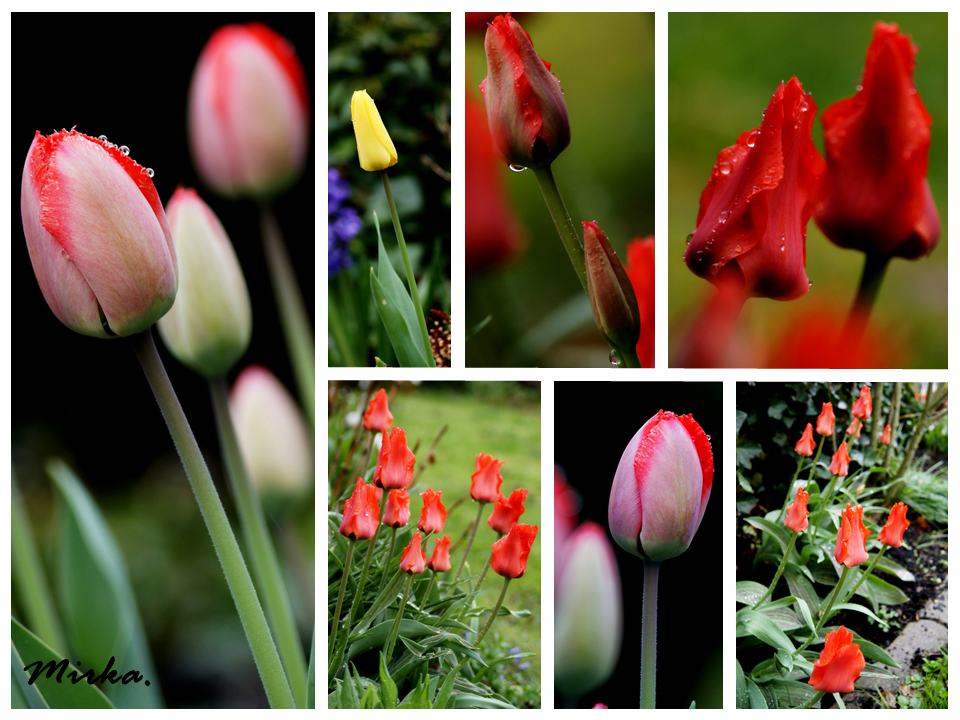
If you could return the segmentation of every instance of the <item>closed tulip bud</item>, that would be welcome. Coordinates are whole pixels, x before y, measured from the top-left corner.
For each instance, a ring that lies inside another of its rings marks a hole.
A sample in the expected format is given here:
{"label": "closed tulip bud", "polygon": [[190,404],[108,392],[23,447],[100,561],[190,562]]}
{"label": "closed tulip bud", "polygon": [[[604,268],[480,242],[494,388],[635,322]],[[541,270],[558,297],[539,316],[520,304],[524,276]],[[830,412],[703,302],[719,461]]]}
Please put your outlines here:
{"label": "closed tulip bud", "polygon": [[416,459],[413,453],[407,446],[406,433],[402,428],[394,427],[388,436],[384,434],[381,446],[377,465],[373,478],[376,486],[387,489],[397,489],[406,488],[412,480]]}
{"label": "closed tulip bud", "polygon": [[863,420],[869,419],[872,413],[872,405],[871,392],[869,386],[862,385],[859,396],[853,405],[852,415]]}
{"label": "closed tulip bud", "polygon": [[387,503],[384,511],[383,522],[387,527],[397,528],[405,526],[409,520],[410,516],[410,497],[407,491],[403,489],[395,489],[389,491]]}
{"label": "closed tulip bud", "polygon": [[435,492],[428,488],[428,489],[420,494],[423,501],[423,506],[420,519],[417,527],[422,531],[429,534],[436,534],[442,532],[448,513],[442,502],[442,491]]}
{"label": "closed tulip bud", "polygon": [[516,523],[507,535],[494,543],[492,549],[491,568],[503,577],[514,579],[522,577],[525,572],[532,544],[538,532],[538,526]]}
{"label": "closed tulip bud", "polygon": [[286,389],[270,371],[260,366],[249,366],[240,373],[232,389],[229,402],[231,415],[246,468],[253,483],[262,490],[274,490],[290,493],[300,492],[312,484],[314,472],[312,438],[299,407]]}
{"label": "closed tulip bud", "polygon": [[808,682],[815,690],[827,693],[854,692],[854,683],[865,667],[865,659],[858,644],[853,643],[853,634],[841,625],[838,629],[827,634],[824,647],[819,657],[814,663],[814,667]]}
{"label": "closed tulip bud", "polygon": [[400,564],[400,570],[409,574],[418,574],[424,572],[427,558],[421,547],[421,537],[419,532],[413,534],[411,541],[403,551]]}
{"label": "closed tulip bud", "polygon": [[557,582],[555,625],[555,685],[567,697],[580,697],[602,685],[610,678],[619,657],[621,643],[623,615],[620,578],[614,553],[603,527],[588,521],[577,529],[566,544],[562,572]]}
{"label": "closed tulip bud", "polygon": [[817,420],[816,431],[817,433],[825,436],[833,434],[835,418],[831,402],[826,402],[822,404],[822,410]]}
{"label": "closed tulip bud", "polygon": [[815,444],[812,435],[813,428],[811,423],[807,423],[806,427],[801,438],[797,443],[794,450],[799,454],[807,457],[812,456],[815,448]]}
{"label": "closed tulip bud", "polygon": [[396,164],[398,160],[396,149],[381,119],[375,103],[365,90],[354,92],[351,104],[351,113],[357,144],[361,168],[367,171],[382,171]]}
{"label": "closed tulip bud", "polygon": [[635,348],[640,336],[641,324],[636,295],[627,273],[604,233],[596,222],[583,222],[587,290],[596,324],[604,338],[615,348],[628,349]]}
{"label": "closed tulip bud", "polygon": [[848,475],[848,466],[851,460],[848,451],[847,441],[843,441],[836,453],[832,457],[831,463],[829,467],[829,472],[833,475],[840,476],[844,476]]}
{"label": "closed tulip bud", "polygon": [[492,529],[502,535],[508,534],[511,528],[525,511],[524,502],[528,495],[528,491],[524,489],[517,489],[508,497],[498,493],[498,497],[494,504],[494,510],[487,522]]}
{"label": "closed tulip bud", "polygon": [[390,413],[387,401],[387,395],[385,389],[381,388],[375,394],[368,404],[368,407],[363,416],[363,427],[368,430],[381,433],[387,433],[393,421],[393,415]]}
{"label": "closed tulip bud", "polygon": [[369,539],[373,537],[379,524],[379,506],[376,499],[376,489],[373,485],[365,484],[362,478],[358,478],[352,495],[345,503],[343,518],[339,530],[342,535],[354,540]]}
{"label": "closed tulip bud", "polygon": [[879,440],[880,444],[889,445],[891,442],[891,428],[890,424],[887,424],[884,429]]}
{"label": "closed tulip bud", "polygon": [[252,23],[247,25],[231,25],[220,28],[210,37],[199,58],[190,83],[188,109],[190,147],[196,168],[203,181],[219,194],[228,197],[242,196],[263,199],[277,194],[297,180],[305,165],[307,156],[309,103],[303,69],[292,46],[284,38],[262,24]]}
{"label": "closed tulip bud", "polygon": [[846,435],[853,435],[856,433],[855,439],[859,439],[863,424],[861,420],[855,417],[846,431]]}
{"label": "closed tulip bud", "polygon": [[903,534],[910,523],[906,518],[907,506],[902,502],[898,502],[892,507],[887,521],[881,530],[877,538],[880,543],[892,547],[901,547]]}
{"label": "closed tulip bud", "polygon": [[810,495],[802,488],[798,488],[796,500],[788,506],[785,525],[797,533],[805,531],[808,526],[808,517],[807,502]]}
{"label": "closed tulip bud", "polygon": [[495,19],[487,28],[485,39],[487,75],[480,86],[486,105],[488,125],[497,151],[509,163],[523,167],[548,166],[570,143],[570,129],[566,106],[558,79],[550,73],[550,65],[539,57],[529,36],[512,16],[508,13]]}
{"label": "closed tulip bud", "polygon": [[230,370],[245,352],[250,342],[252,323],[250,300],[244,277],[231,242],[217,217],[192,189],[178,188],[166,207],[178,259],[179,273],[179,290],[173,307],[158,323],[159,332],[168,349],[182,363],[203,376],[213,378],[222,376]]}
{"label": "closed tulip bud", "polygon": [[623,549],[645,560],[662,561],[682,554],[689,546],[701,522],[711,490],[714,471],[712,452],[709,439],[691,415],[679,416],[661,410],[637,431],[623,453],[611,488],[608,512],[609,524],[612,536]]}
{"label": "closed tulip bud", "polygon": [[471,477],[471,489],[470,493],[473,500],[480,502],[495,502],[499,496],[499,492],[503,479],[500,472],[503,462],[496,459],[485,453],[479,453],[476,457],[475,467],[476,471]]}
{"label": "closed tulip bud", "polygon": [[178,282],[176,253],[168,223],[149,172],[110,142],[65,129],[46,137],[37,131],[24,166],[21,187],[21,214],[28,251],[42,293],[50,309],[63,324],[80,334],[103,338],[132,335],[148,329],[173,306]]}
{"label": "closed tulip bud", "polygon": [[851,568],[864,562],[869,558],[865,546],[866,541],[871,533],[865,526],[863,522],[863,506],[853,506],[848,503],[843,513],[835,550],[835,557],[838,562]]}
{"label": "closed tulip bud", "polygon": [[434,572],[446,572],[451,569],[450,550],[451,540],[450,536],[446,535],[441,538],[436,540],[436,545],[433,553],[426,566]]}

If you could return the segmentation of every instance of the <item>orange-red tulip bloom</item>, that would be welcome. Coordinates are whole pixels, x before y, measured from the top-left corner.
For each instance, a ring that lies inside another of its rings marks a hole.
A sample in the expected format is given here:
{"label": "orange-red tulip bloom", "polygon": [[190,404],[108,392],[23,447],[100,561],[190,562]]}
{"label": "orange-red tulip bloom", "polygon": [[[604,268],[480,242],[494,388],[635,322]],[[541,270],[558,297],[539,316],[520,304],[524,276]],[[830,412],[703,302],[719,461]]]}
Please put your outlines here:
{"label": "orange-red tulip bloom", "polygon": [[353,540],[368,539],[373,537],[379,524],[379,507],[376,496],[376,488],[372,485],[365,484],[362,479],[358,478],[352,495],[345,503],[343,518],[339,529],[340,533]]}
{"label": "orange-red tulip bloom", "polygon": [[836,561],[849,567],[853,567],[864,562],[868,559],[868,554],[865,548],[865,544],[871,532],[863,523],[863,506],[853,506],[848,503],[842,515],[842,521],[838,533],[835,555]]}
{"label": "orange-red tulip bloom", "polygon": [[815,443],[812,437],[813,429],[811,422],[807,424],[801,438],[797,443],[794,450],[799,454],[808,457],[813,455],[815,447]]}
{"label": "orange-red tulip bloom", "polygon": [[495,502],[499,496],[500,487],[503,481],[500,470],[504,463],[481,451],[476,457],[476,471],[471,477],[471,497],[477,502]]}
{"label": "orange-red tulip bloom", "polygon": [[393,420],[393,415],[390,413],[387,401],[387,395],[385,389],[381,388],[375,394],[368,404],[368,408],[363,415],[363,427],[368,430],[384,433],[388,432]]}
{"label": "orange-red tulip bloom", "polygon": [[892,547],[901,547],[903,533],[910,524],[906,517],[908,507],[902,502],[898,502],[891,509],[887,522],[881,530],[877,538],[880,543]]}
{"label": "orange-red tulip bloom", "polygon": [[891,441],[891,426],[887,423],[879,440],[880,444],[889,445]]}
{"label": "orange-red tulip bloom", "polygon": [[502,535],[506,535],[518,520],[525,510],[524,502],[528,494],[527,489],[516,489],[508,498],[500,493],[494,504],[494,510],[487,522],[491,528]]}
{"label": "orange-red tulip bloom", "polygon": [[416,458],[407,446],[406,433],[402,428],[394,427],[388,436],[384,434],[377,467],[374,474],[374,481],[377,486],[387,489],[402,489],[407,487],[412,480]]}
{"label": "orange-red tulip bloom", "polygon": [[810,495],[802,488],[798,488],[796,500],[788,506],[785,525],[797,533],[805,531],[808,526],[808,517],[807,502]]}
{"label": "orange-red tulip bloom", "polygon": [[519,523],[516,523],[507,535],[494,543],[492,547],[492,557],[491,566],[494,571],[506,578],[521,578],[525,572],[532,544],[538,532],[538,526]]}
{"label": "orange-red tulip bloom", "polygon": [[408,492],[403,489],[395,489],[389,491],[388,497],[383,519],[384,524],[390,527],[398,528],[406,525],[410,517],[410,498]]}
{"label": "orange-red tulip bloom", "polygon": [[847,428],[846,433],[848,435],[852,435],[856,433],[855,439],[859,439],[861,431],[862,431],[863,423],[859,418],[854,417],[849,427]]}
{"label": "orange-red tulip bloom", "polygon": [[827,634],[824,647],[819,658],[815,661],[813,671],[808,682],[815,690],[827,693],[854,691],[854,683],[865,667],[865,660],[859,645],[852,642],[853,636],[852,632],[846,630],[843,625],[836,630]]}
{"label": "orange-red tulip bloom", "polygon": [[446,535],[441,538],[436,540],[436,546],[432,555],[427,564],[428,568],[435,572],[446,572],[451,569],[450,550],[451,540],[450,536]]}
{"label": "orange-red tulip bloom", "polygon": [[871,392],[869,386],[863,385],[858,398],[854,403],[852,413],[854,417],[864,420],[869,419],[872,413],[872,405]]}
{"label": "orange-red tulip bloom", "polygon": [[411,541],[403,551],[400,565],[400,569],[404,572],[412,574],[418,574],[424,572],[427,559],[421,547],[421,537],[419,532],[413,534]]}
{"label": "orange-red tulip bloom", "polygon": [[834,424],[835,418],[831,402],[826,402],[822,404],[822,410],[817,420],[816,433],[823,435],[832,435],[834,431]]}
{"label": "orange-red tulip bloom", "polygon": [[843,476],[848,475],[848,466],[851,460],[848,452],[847,441],[841,443],[837,452],[832,456],[832,460],[828,470],[832,475]]}
{"label": "orange-red tulip bloom", "polygon": [[420,519],[417,527],[422,531],[429,534],[435,534],[442,531],[448,514],[446,509],[441,500],[442,491],[435,492],[428,488],[428,489],[420,494],[423,500],[423,506]]}
{"label": "orange-red tulip bloom", "polygon": [[638,356],[644,368],[655,368],[655,306],[656,302],[654,265],[655,243],[654,235],[645,238],[633,240],[627,243],[627,261],[624,267],[634,289],[639,310],[641,326],[641,335],[636,347]]}

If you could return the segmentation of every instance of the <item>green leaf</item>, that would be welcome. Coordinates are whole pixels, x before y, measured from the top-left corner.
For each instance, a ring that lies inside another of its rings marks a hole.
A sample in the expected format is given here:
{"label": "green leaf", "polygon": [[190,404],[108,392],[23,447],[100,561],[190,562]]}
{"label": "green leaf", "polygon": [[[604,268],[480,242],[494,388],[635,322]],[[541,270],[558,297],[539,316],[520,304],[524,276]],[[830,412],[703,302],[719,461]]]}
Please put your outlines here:
{"label": "green leaf", "polygon": [[158,675],[149,652],[145,634],[122,554],[104,518],[82,483],[65,463],[58,459],[48,462],[46,470],[59,491],[65,510],[61,515],[59,558],[59,583],[64,613],[64,623],[71,648],[87,667],[102,671],[115,656],[114,668],[120,676],[135,669],[145,681],[103,685],[106,694],[118,708],[162,708],[163,704]]}
{"label": "green leaf", "polygon": [[434,709],[442,709],[446,707],[450,700],[454,686],[458,673],[449,670],[446,674],[434,702]]}
{"label": "green leaf", "polygon": [[11,709],[50,709],[36,685],[30,684],[27,674],[22,669],[27,665],[22,660],[15,646],[11,641],[12,658]]}
{"label": "green leaf", "polygon": [[341,691],[341,700],[345,709],[359,709],[360,705],[359,697],[356,684],[352,675],[348,672],[342,682]]}
{"label": "green leaf", "polygon": [[876,564],[876,568],[889,573],[906,582],[915,582],[915,576],[907,570],[884,554]]}
{"label": "green leaf", "polygon": [[803,627],[803,624],[794,612],[788,608],[784,607],[772,608],[771,610],[768,605],[764,605],[759,608],[759,612],[761,612],[772,620],[784,632]]}
{"label": "green leaf", "polygon": [[773,692],[777,699],[777,703],[780,708],[795,708],[810,700],[817,692],[814,688],[805,682],[787,679],[774,679],[767,684]]}
{"label": "green leaf", "polygon": [[747,413],[744,412],[738,409],[736,412],[736,435],[739,435],[742,426],[747,417]]}
{"label": "green leaf", "polygon": [[758,686],[749,678],[746,681],[749,700],[749,707],[752,709],[769,709],[765,699]]}
{"label": "green leaf", "polygon": [[763,453],[760,445],[752,441],[744,440],[743,443],[736,447],[736,453],[737,465],[748,469],[752,469],[751,460]]}
{"label": "green leaf", "polygon": [[877,604],[896,605],[904,603],[909,600],[908,596],[901,590],[895,586],[871,574],[861,586],[861,591],[864,587],[868,588],[867,595],[873,604],[876,610]]}
{"label": "green leaf", "polygon": [[766,592],[767,588],[760,584],[753,581],[740,581],[736,583],[736,601],[751,606],[757,602]]}
{"label": "green leaf", "polygon": [[468,693],[459,693],[452,696],[453,702],[451,707],[456,708],[505,709],[516,709],[513,705],[493,698],[483,697]]}
{"label": "green leaf", "polygon": [[792,653],[795,649],[792,643],[782,630],[778,627],[774,621],[761,612],[749,610],[743,610],[738,614],[737,622],[738,627],[742,625],[746,632],[758,638],[767,644],[775,648],[782,648]]}
{"label": "green leaf", "polygon": [[887,623],[878,617],[866,607],[862,605],[851,603],[838,603],[833,606],[830,613],[830,617],[832,617],[838,612],[844,610],[849,610],[862,613],[866,615],[882,625],[887,625]]}
{"label": "green leaf", "polygon": [[738,660],[736,662],[736,709],[749,709],[749,698],[746,680],[743,670]]}
{"label": "green leaf", "polygon": [[[393,625],[393,618],[373,627],[369,630],[352,639],[346,658],[348,662],[360,654],[375,647],[383,647]],[[400,622],[399,634],[409,639],[439,634],[437,630],[410,619],[404,618]]]}
{"label": "green leaf", "polygon": [[875,644],[865,640],[855,634],[854,642],[860,645],[860,649],[865,658],[878,661],[895,668],[901,667],[887,652]]}
{"label": "green leaf", "polygon": [[[781,548],[781,552],[785,552],[791,541],[794,533],[784,526],[775,523],[765,518],[755,517],[748,517],[745,521],[755,527],[771,534],[777,541]],[[799,565],[801,559],[795,547],[791,553],[791,561]]]}
{"label": "green leaf", "polygon": [[797,598],[796,603],[800,611],[801,616],[806,626],[811,632],[813,635],[815,632],[815,627],[809,607],[806,601],[801,598]]}
{"label": "green leaf", "polygon": [[[113,709],[113,705],[97,686],[91,685],[84,680],[75,684],[70,680],[58,682],[59,670],[48,678],[46,669],[33,684],[47,705],[52,709]],[[23,668],[37,662],[41,663],[40,668],[53,667],[65,659],[50,648],[12,617],[11,638],[13,646],[23,664],[14,668],[14,675],[18,676],[17,681],[20,686],[29,679],[34,668],[24,672]],[[62,678],[68,678],[73,671],[78,678],[83,673],[73,665],[68,663]]]}
{"label": "green leaf", "polygon": [[379,694],[378,694],[374,683],[370,683],[363,694],[360,704],[361,709],[373,709],[378,708],[383,709]]}
{"label": "green leaf", "polygon": [[801,572],[798,568],[788,566],[784,572],[791,595],[804,600],[808,607],[819,609],[821,601],[813,585]]}
{"label": "green leaf", "polygon": [[397,707],[398,697],[397,687],[389,673],[384,660],[383,652],[379,652],[379,672],[381,683],[381,692],[383,705],[387,709],[393,709]]}
{"label": "green leaf", "polygon": [[306,704],[307,709],[315,709],[315,629],[311,645],[311,651],[308,669],[308,680]]}

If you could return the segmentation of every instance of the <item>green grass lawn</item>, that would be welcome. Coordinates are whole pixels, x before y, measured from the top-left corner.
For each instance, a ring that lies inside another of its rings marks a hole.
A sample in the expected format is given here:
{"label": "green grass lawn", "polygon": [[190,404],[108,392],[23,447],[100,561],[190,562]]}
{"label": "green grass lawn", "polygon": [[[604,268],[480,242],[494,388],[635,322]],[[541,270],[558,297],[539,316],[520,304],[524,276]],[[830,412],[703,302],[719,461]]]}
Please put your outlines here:
{"label": "green grass lawn", "polygon": [[[422,504],[418,494],[427,487],[443,493],[443,502],[449,511],[460,497],[467,497],[448,517],[444,531],[456,543],[475,518],[479,506],[469,498],[470,476],[474,471],[476,453],[485,452],[504,462],[501,472],[504,480],[501,490],[505,495],[522,486],[529,492],[521,522],[541,526],[540,403],[532,397],[497,391],[499,383],[483,383],[483,388],[471,387],[469,392],[462,392],[463,383],[424,383],[418,387],[403,383],[390,405],[395,427],[404,427],[411,449],[419,441],[417,468],[426,460],[427,450],[441,428],[446,424],[448,428],[435,452],[436,462],[428,467],[416,485],[411,487],[411,524],[417,523]],[[541,537],[539,533],[532,548],[525,576],[510,583],[504,605],[512,610],[529,609],[533,615],[524,619],[499,617],[493,627],[512,647],[519,646],[523,652],[536,652],[537,656],[528,659],[539,675],[540,668],[540,561]],[[487,505],[467,562],[476,574],[489,557],[491,544],[498,538],[485,522],[493,508]],[[477,599],[478,605],[494,606],[502,586],[502,578],[490,570]],[[463,543],[450,553],[454,572],[463,552]],[[432,553],[434,543],[430,540],[428,554]]]}

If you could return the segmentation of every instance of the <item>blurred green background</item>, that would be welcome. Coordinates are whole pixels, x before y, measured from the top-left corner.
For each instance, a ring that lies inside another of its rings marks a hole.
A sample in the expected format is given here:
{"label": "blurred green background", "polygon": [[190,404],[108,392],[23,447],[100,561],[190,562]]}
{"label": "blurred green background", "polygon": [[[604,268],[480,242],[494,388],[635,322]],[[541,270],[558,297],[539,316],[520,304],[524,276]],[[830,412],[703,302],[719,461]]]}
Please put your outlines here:
{"label": "blurred green background", "polygon": [[[550,64],[564,91],[571,128],[571,143],[552,165],[554,176],[578,233],[583,221],[598,221],[623,260],[627,241],[654,234],[654,17],[652,13],[518,13],[518,21],[529,34],[540,57]],[[466,290],[467,366],[609,366],[609,348],[595,328],[589,304],[557,234],[532,171],[511,173],[504,162],[502,170],[513,211],[526,230],[527,248],[518,261],[505,268],[468,279]],[[466,34],[467,92],[482,103],[478,87],[487,73],[482,31]],[[490,315],[492,320],[472,338],[471,329]]]}
{"label": "blurred green background", "polygon": [[[796,74],[805,90],[812,93],[819,108],[812,137],[822,155],[824,150],[820,115],[830,104],[853,95],[861,76],[875,21],[897,23],[918,48],[915,85],[933,119],[928,181],[942,221],[940,242],[930,256],[913,262],[895,258],[889,267],[870,325],[874,331],[894,330],[904,367],[947,367],[947,15],[943,13],[779,13],[711,14],[669,13],[669,328],[671,360],[695,313],[715,291],[709,283],[693,274],[682,261],[686,237],[696,225],[700,197],[720,150],[733,144],[740,133],[757,126],[776,86]],[[835,308],[838,320],[845,318],[853,301],[863,267],[863,254],[832,245],[811,219],[807,231],[807,273],[814,286],[808,294],[789,304],[754,298],[747,303],[739,321],[754,338],[767,341],[804,308],[822,304]]]}

